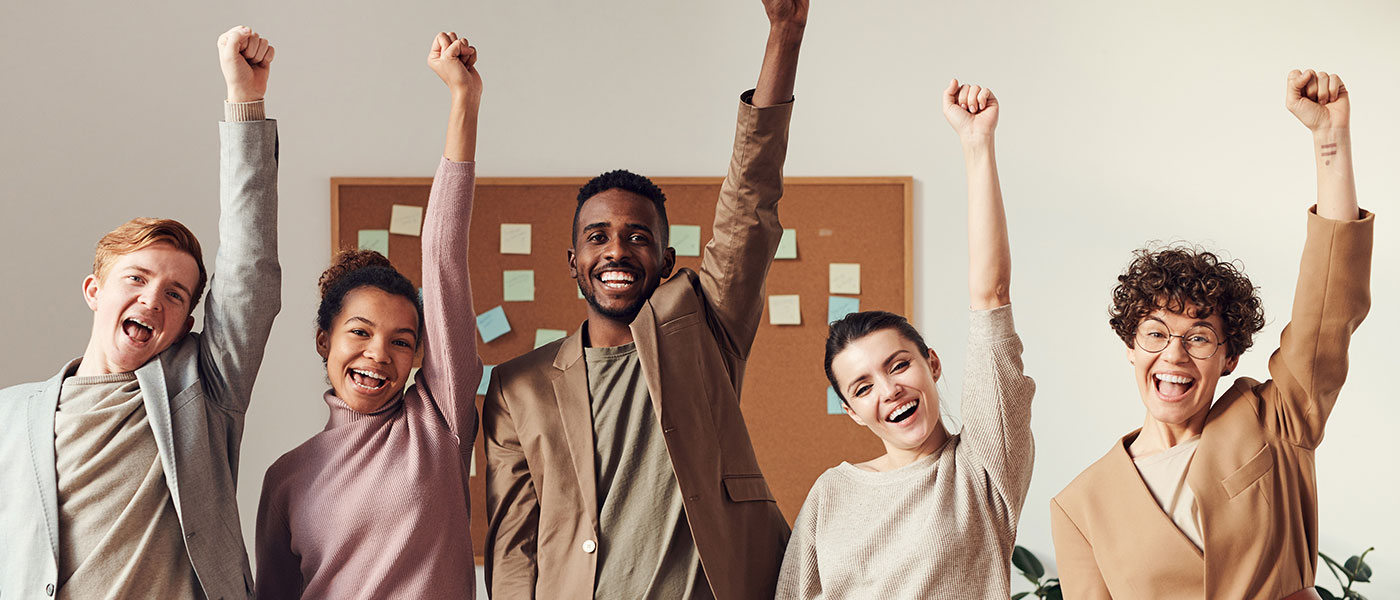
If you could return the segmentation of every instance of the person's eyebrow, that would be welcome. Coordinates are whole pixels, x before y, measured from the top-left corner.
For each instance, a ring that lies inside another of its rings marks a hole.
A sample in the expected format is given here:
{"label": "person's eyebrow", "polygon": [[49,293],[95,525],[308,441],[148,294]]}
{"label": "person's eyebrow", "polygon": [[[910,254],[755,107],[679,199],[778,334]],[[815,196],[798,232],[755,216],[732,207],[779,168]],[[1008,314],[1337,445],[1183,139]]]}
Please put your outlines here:
{"label": "person's eyebrow", "polygon": [[[140,266],[133,266],[129,267],[130,270],[149,277],[157,275],[159,274],[154,271]],[[183,284],[177,281],[172,281],[171,283],[174,287],[178,287],[187,296],[193,296],[193,292]]]}
{"label": "person's eyebrow", "polygon": [[348,323],[357,321],[372,326],[376,325],[374,322],[364,317],[358,316],[351,316],[345,320],[345,323]]}

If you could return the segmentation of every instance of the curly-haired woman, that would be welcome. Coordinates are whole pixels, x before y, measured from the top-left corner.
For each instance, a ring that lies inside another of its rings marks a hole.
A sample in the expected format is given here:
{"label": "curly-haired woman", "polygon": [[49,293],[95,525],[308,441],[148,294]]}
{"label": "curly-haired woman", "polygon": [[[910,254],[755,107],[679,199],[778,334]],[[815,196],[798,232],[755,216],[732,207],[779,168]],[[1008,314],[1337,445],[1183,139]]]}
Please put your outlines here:
{"label": "curly-haired woman", "polygon": [[1269,362],[1270,380],[1239,379],[1216,399],[1218,379],[1230,373],[1265,321],[1255,287],[1242,272],[1208,252],[1185,246],[1138,251],[1114,290],[1110,324],[1125,343],[1146,411],[1143,427],[1124,437],[1052,500],[1052,526],[1061,582],[1066,598],[1318,598],[1312,587],[1317,567],[1317,486],[1313,456],[1346,374],[1349,337],[1368,312],[1373,217],[1357,207],[1351,164],[1348,93],[1337,75],[1294,71],[1288,75],[1286,105],[1312,131],[1317,164],[1318,202],[1307,218],[1307,233],[1291,320]]}
{"label": "curly-haired woman", "polygon": [[[469,462],[477,425],[474,398],[481,375],[466,258],[474,182],[475,132],[481,89],[474,48],[452,33],[439,33],[433,43],[427,62],[451,89],[453,98],[445,151],[434,179],[422,228],[422,294],[380,254],[369,251],[343,252],[321,278],[316,341],[332,389],[324,395],[331,413],[325,429],[274,462],[265,476],[257,523],[257,595],[261,598],[472,598],[476,592],[468,491]],[[422,366],[410,386],[409,377],[417,349],[423,349]]]}

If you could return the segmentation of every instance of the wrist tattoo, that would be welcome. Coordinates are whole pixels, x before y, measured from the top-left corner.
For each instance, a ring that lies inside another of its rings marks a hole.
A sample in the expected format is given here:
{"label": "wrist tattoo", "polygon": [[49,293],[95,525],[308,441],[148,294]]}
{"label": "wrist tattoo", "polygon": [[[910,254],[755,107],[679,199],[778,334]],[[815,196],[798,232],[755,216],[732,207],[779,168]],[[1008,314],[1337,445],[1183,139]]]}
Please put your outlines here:
{"label": "wrist tattoo", "polygon": [[1324,166],[1330,166],[1330,157],[1331,157],[1337,154],[1337,143],[1328,143],[1321,146],[1321,156],[1324,157]]}

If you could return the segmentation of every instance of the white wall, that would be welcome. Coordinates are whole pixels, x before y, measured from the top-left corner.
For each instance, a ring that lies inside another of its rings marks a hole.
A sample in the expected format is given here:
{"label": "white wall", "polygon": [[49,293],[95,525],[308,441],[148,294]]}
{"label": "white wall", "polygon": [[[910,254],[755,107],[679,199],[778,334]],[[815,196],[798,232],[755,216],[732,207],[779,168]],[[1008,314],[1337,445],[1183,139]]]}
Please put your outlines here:
{"label": "white wall", "polygon": [[[912,175],[916,178],[917,320],[958,377],[966,325],[965,187],[958,144],[939,114],[939,93],[952,75],[992,87],[1002,99],[1001,165],[1015,260],[1014,291],[1028,370],[1039,384],[1035,422],[1038,457],[1020,541],[1051,562],[1047,500],[1124,433],[1140,425],[1143,411],[1121,345],[1106,326],[1107,293],[1132,249],[1150,238],[1204,242],[1242,260],[1264,296],[1270,324],[1237,372],[1261,378],[1291,303],[1307,207],[1315,197],[1309,135],[1281,105],[1286,71],[1313,66],[1342,74],[1353,94],[1356,167],[1361,204],[1378,213],[1371,316],[1354,338],[1351,376],[1318,457],[1322,549],[1342,558],[1375,544],[1373,597],[1400,592],[1400,522],[1394,516],[1397,407],[1392,379],[1397,336],[1397,210],[1400,77],[1399,5],[1389,2],[962,3],[886,0],[878,2],[816,2],[804,50],[787,172],[793,176]],[[340,2],[334,11],[297,3],[258,0],[235,3],[3,3],[0,57],[5,128],[0,143],[0,191],[9,234],[0,237],[4,288],[0,302],[10,340],[0,352],[0,386],[45,378],[84,348],[91,319],[78,294],[97,237],[133,215],[180,218],[203,237],[210,260],[216,247],[217,131],[223,89],[214,51],[215,36],[232,24],[254,25],[278,47],[267,107],[282,129],[281,256],[285,299],[248,417],[240,483],[244,530],[250,541],[262,473],[274,458],[321,428],[323,373],[310,341],[316,278],[327,260],[329,176],[430,176],[441,149],[447,94],[422,62],[432,33],[450,27],[478,45],[486,87],[479,155],[481,176],[585,176],[621,166],[655,176],[720,175],[726,164],[737,94],[754,82],[766,28],[758,0],[561,2]]]}

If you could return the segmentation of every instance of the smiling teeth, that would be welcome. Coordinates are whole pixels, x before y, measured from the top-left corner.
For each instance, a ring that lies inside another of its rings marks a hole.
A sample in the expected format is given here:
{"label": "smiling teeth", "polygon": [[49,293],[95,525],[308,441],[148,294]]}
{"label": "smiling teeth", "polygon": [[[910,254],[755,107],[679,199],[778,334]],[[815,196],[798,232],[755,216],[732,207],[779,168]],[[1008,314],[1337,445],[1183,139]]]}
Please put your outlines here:
{"label": "smiling teeth", "polygon": [[153,330],[153,326],[152,326],[137,318],[128,318],[128,320],[148,330]]}
{"label": "smiling teeth", "polygon": [[918,405],[917,401],[909,401],[896,408],[887,418],[886,420],[890,422],[895,422],[896,419],[908,412],[912,411]]}
{"label": "smiling teeth", "polygon": [[1170,383],[1183,384],[1191,383],[1193,379],[1185,376],[1161,373],[1155,375],[1156,379]]}
{"label": "smiling teeth", "polygon": [[605,272],[598,277],[605,283],[629,283],[633,282],[635,278],[632,274],[623,272]]}
{"label": "smiling teeth", "polygon": [[350,369],[355,373],[374,379],[381,381],[381,382],[387,379],[387,378],[378,374],[369,371],[358,369]]}

